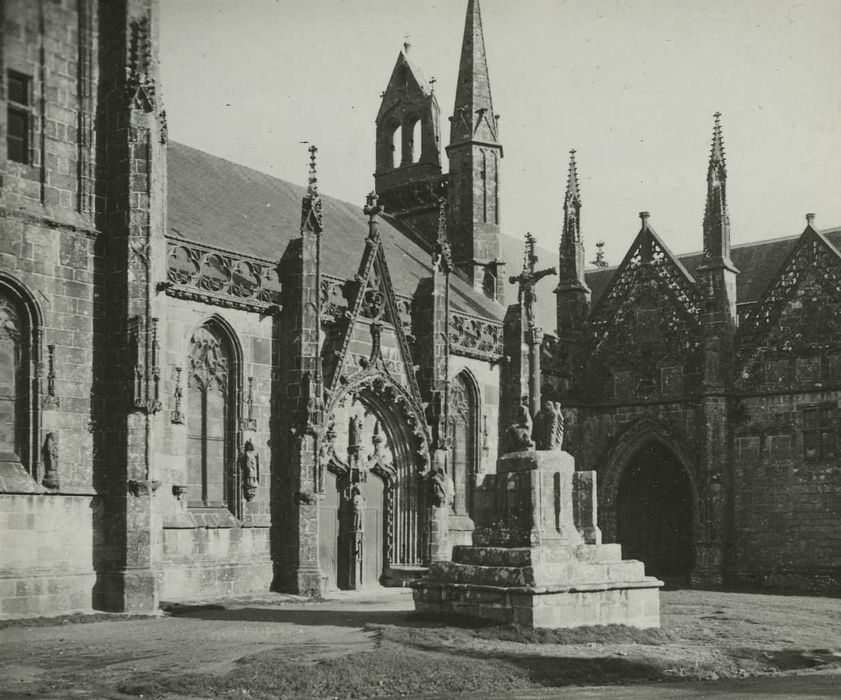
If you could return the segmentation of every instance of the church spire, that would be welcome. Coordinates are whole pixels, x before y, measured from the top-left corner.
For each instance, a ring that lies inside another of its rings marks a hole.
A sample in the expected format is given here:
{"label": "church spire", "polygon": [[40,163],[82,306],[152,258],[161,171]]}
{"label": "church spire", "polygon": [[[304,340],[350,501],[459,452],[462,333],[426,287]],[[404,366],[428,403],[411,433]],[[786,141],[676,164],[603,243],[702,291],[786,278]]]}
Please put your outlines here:
{"label": "church spire", "polygon": [[570,152],[566,190],[563,207],[564,215],[563,227],[559,249],[559,281],[558,290],[567,289],[586,289],[584,274],[584,246],[581,238],[580,221],[581,199],[575,155],[576,151],[573,148]]}
{"label": "church spire", "polygon": [[479,0],[469,0],[467,10],[454,109],[451,119],[450,140],[447,150],[450,165],[448,198],[450,231],[455,265],[466,274],[474,289],[501,303],[504,295],[504,278],[500,248],[499,163],[502,157],[502,148],[498,141],[497,126],[498,117],[493,110],[479,4]]}
{"label": "church spire", "polygon": [[497,132],[497,117],[493,109],[483,33],[479,0],[469,0],[467,9],[453,116],[451,122],[450,145],[467,141],[479,141],[492,144],[498,143]]}
{"label": "church spire", "polygon": [[727,175],[725,153],[720,119],[721,114],[717,111],[714,116],[714,124],[707,175],[707,192],[703,225],[705,265],[710,266],[720,265],[732,269],[733,265],[730,259],[730,234],[729,217],[727,205],[726,184]]}

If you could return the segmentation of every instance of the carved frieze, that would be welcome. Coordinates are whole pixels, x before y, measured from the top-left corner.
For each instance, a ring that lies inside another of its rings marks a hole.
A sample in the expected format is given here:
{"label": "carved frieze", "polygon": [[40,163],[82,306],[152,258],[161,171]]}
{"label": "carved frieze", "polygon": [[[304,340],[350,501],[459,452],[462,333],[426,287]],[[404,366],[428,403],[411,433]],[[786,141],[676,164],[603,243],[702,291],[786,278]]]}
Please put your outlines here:
{"label": "carved frieze", "polygon": [[456,312],[451,312],[449,325],[450,347],[452,354],[494,362],[500,361],[503,353],[503,337],[502,324],[484,319]]}
{"label": "carved frieze", "polygon": [[167,245],[167,283],[164,287],[167,294],[174,297],[190,299],[221,306],[265,313],[277,308],[281,301],[281,287],[276,266],[270,262],[236,255],[191,242],[168,240]]}

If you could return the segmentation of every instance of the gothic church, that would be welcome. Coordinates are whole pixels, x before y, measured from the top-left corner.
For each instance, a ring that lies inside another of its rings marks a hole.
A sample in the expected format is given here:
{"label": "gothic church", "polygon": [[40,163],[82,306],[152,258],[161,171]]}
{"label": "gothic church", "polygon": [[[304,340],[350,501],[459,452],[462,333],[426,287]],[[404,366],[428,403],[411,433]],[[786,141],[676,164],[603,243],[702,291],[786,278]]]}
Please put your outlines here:
{"label": "gothic church", "polygon": [[399,53],[377,115],[375,189],[362,206],[332,199],[318,190],[316,148],[311,149],[310,180],[305,189],[169,140],[158,74],[156,0],[6,0],[0,55],[0,213],[0,616],[30,616],[75,610],[154,611],[160,603],[280,590],[307,594],[380,585],[403,585],[471,538],[473,495],[506,449],[505,431],[522,396],[562,401],[576,469],[598,471],[600,517],[606,541],[618,541],[651,572],[681,585],[773,587],[836,593],[841,585],[841,480],[839,426],[841,361],[841,229],[818,232],[810,215],[801,235],[731,248],[723,138],[716,118],[708,166],[706,211],[698,238],[704,253],[675,257],[642,213],[638,237],[618,268],[585,269],[581,200],[574,158],[570,163],[557,255],[540,254],[558,275],[540,280],[535,250],[500,232],[502,146],[492,100],[478,0],[468,0],[456,95],[445,144],[450,172],[442,172],[439,105],[434,91],[406,50]]}

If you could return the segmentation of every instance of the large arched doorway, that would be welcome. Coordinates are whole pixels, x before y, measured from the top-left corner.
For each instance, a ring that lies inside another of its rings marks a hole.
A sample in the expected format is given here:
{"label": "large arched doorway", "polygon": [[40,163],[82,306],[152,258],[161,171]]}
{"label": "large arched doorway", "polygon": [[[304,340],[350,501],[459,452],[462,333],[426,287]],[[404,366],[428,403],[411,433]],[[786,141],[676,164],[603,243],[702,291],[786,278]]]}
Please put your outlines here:
{"label": "large arched doorway", "polygon": [[378,585],[383,581],[389,582],[395,570],[404,567],[416,567],[422,563],[424,542],[419,503],[419,484],[413,462],[407,459],[406,447],[396,442],[394,426],[387,411],[370,397],[349,394],[337,404],[330,420],[330,455],[325,464],[324,494],[319,507],[319,553],[320,565],[328,589],[356,589]]}
{"label": "large arched doorway", "polygon": [[687,585],[693,562],[693,540],[692,535],[693,511],[692,484],[686,471],[676,455],[659,441],[653,440],[643,445],[629,460],[622,474],[617,495],[617,535],[625,558],[638,559],[645,563],[646,573],[661,578],[670,586]]}

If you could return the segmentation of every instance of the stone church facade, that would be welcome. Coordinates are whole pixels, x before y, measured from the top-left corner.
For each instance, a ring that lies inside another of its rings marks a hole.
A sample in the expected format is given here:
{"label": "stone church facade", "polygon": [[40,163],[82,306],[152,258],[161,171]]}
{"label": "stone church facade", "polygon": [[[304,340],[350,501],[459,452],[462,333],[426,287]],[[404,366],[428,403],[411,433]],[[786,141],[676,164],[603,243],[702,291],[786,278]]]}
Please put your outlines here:
{"label": "stone church facade", "polygon": [[[723,139],[716,121],[701,255],[674,257],[645,217],[633,247],[619,267],[585,270],[576,165],[570,162],[554,295],[552,277],[535,286],[538,325],[526,312],[522,246],[500,231],[502,147],[492,100],[478,0],[469,1],[444,173],[437,97],[406,49],[399,54],[377,114],[375,189],[362,208],[320,194],[314,147],[306,189],[168,140],[157,62],[157,6],[152,0],[5,1],[1,62],[0,157],[0,616],[21,616],[84,609],[151,611],[161,602],[280,590],[311,594],[370,585],[401,585],[471,538],[474,494],[494,468],[520,396],[563,401],[576,469],[598,471],[602,529],[658,574],[701,585],[771,585],[818,591],[837,590],[841,576],[841,479],[836,448],[841,359],[837,325],[841,231],[818,232],[811,219],[800,237],[730,248]],[[505,298],[513,276],[520,276],[520,297]],[[529,368],[542,367],[542,381],[528,384]]]}

